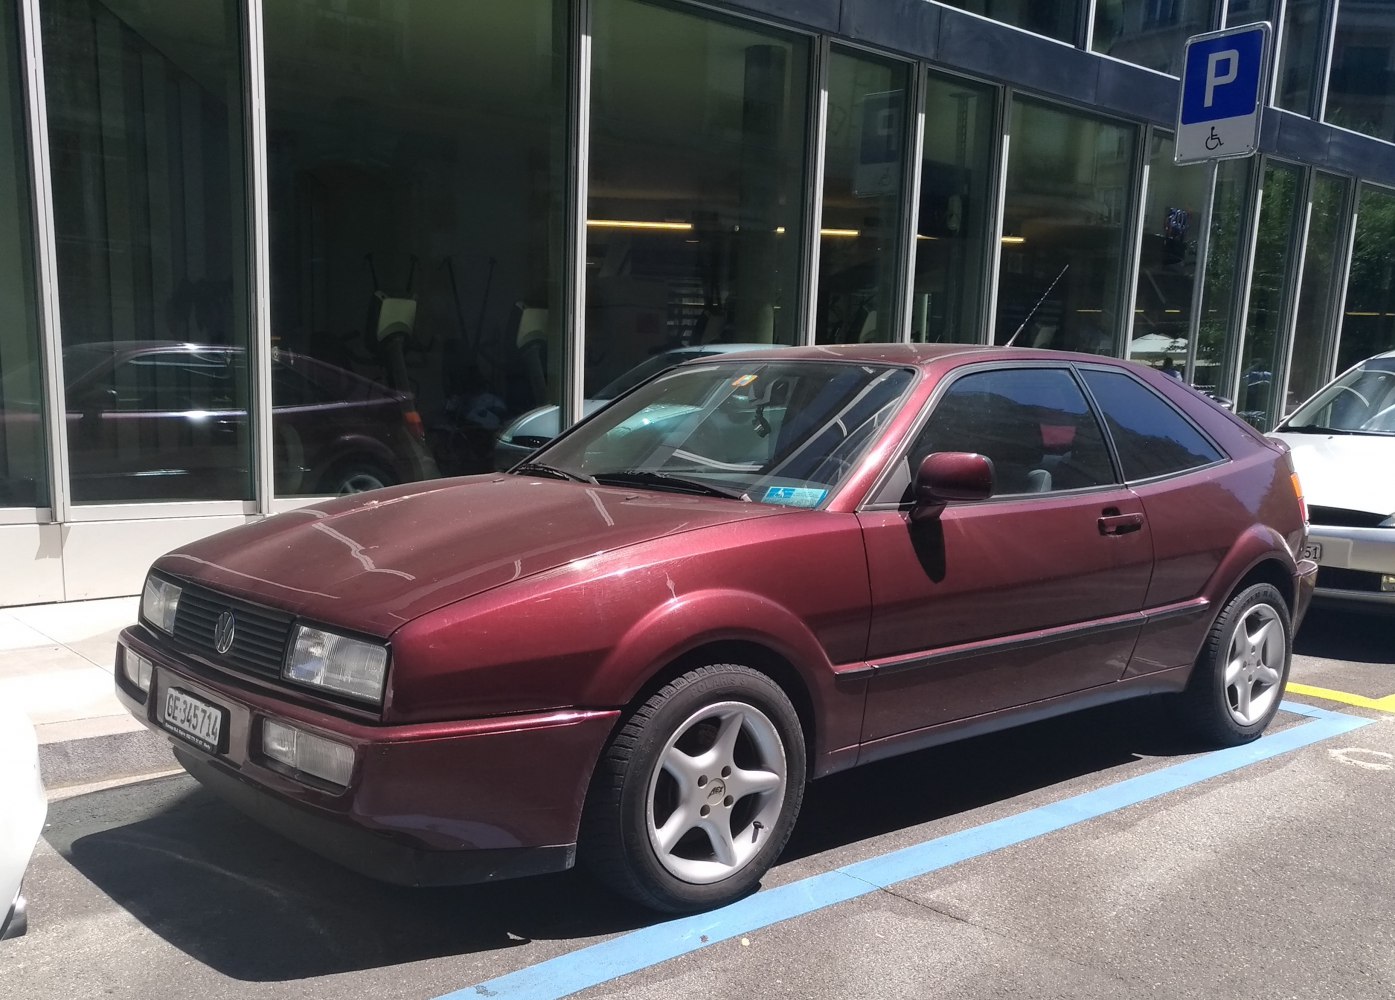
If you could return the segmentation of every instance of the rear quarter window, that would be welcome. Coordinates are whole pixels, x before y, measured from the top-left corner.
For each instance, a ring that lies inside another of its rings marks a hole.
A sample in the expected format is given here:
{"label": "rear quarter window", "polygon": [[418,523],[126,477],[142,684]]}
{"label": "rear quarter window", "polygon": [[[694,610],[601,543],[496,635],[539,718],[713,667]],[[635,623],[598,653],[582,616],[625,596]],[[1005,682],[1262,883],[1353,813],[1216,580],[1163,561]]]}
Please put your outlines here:
{"label": "rear quarter window", "polygon": [[1156,392],[1124,373],[1085,369],[1081,374],[1100,408],[1113,438],[1127,481],[1136,481],[1169,475],[1207,466],[1224,460],[1225,456],[1183,415]]}

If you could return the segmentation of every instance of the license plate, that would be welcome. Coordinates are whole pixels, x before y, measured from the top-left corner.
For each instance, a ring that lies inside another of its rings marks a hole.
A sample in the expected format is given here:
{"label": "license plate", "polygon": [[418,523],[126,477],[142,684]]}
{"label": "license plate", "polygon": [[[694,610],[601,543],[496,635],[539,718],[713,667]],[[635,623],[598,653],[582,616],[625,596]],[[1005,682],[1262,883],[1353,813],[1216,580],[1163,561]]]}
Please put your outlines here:
{"label": "license plate", "polygon": [[166,728],[206,751],[215,753],[219,750],[225,714],[224,710],[176,688],[166,689],[163,722]]}
{"label": "license plate", "polygon": [[1299,558],[1320,562],[1322,555],[1322,545],[1319,543],[1314,543],[1310,542],[1302,547]]}

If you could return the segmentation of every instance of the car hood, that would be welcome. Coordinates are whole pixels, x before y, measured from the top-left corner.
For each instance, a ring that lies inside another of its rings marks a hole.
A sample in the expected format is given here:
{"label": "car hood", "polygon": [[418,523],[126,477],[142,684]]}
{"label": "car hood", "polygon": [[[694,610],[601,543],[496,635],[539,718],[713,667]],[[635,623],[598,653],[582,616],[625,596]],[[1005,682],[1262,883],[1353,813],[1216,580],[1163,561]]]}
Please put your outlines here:
{"label": "car hood", "polygon": [[1287,433],[1280,431],[1270,435],[1288,443],[1308,504],[1388,515],[1395,512],[1395,438],[1367,435]]}
{"label": "car hood", "polygon": [[161,557],[155,567],[208,586],[328,624],[382,636],[436,608],[590,556],[674,534],[787,512],[774,506],[498,474],[400,486],[319,503],[200,540]]}

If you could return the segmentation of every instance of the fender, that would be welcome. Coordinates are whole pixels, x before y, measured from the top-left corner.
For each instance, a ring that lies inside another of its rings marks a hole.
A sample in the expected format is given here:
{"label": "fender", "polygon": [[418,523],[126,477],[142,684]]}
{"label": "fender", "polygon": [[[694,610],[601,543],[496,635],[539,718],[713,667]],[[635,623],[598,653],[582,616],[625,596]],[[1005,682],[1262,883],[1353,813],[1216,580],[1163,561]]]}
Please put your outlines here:
{"label": "fender", "polygon": [[1204,588],[1204,595],[1210,599],[1214,610],[1209,619],[1208,629],[1222,609],[1226,600],[1242,579],[1265,561],[1277,561],[1282,567],[1288,583],[1280,590],[1293,610],[1296,605],[1298,568],[1297,563],[1284,536],[1268,525],[1254,523],[1238,537]]}
{"label": "fender", "polygon": [[[595,705],[628,704],[668,665],[704,646],[722,642],[746,642],[764,647],[788,662],[802,679],[818,721],[811,758],[821,758],[828,752],[857,744],[860,734],[866,686],[864,679],[838,680],[838,670],[806,623],[787,608],[760,595],[744,591],[709,589],[688,593],[659,605],[634,623],[614,645],[586,689],[582,704]],[[723,622],[721,629],[713,629],[712,622]]]}

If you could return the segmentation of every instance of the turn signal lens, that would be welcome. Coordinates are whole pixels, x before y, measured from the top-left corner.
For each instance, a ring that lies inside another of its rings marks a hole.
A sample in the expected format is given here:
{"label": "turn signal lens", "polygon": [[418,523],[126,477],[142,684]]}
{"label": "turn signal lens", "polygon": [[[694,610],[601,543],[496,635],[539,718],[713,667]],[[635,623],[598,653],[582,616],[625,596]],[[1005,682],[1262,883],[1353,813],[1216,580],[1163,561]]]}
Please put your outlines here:
{"label": "turn signal lens", "polygon": [[128,648],[123,647],[122,666],[123,673],[127,680],[143,693],[148,695],[150,690],[153,668],[153,663],[146,658],[135,653]]}
{"label": "turn signal lens", "polygon": [[1291,484],[1298,502],[1302,519],[1305,525],[1309,522],[1309,518],[1303,491],[1298,474],[1293,472],[1291,475]]}
{"label": "turn signal lens", "polygon": [[355,757],[352,747],[338,743],[279,722],[264,720],[262,728],[262,747],[264,755],[289,767],[342,787],[348,787]]}

